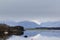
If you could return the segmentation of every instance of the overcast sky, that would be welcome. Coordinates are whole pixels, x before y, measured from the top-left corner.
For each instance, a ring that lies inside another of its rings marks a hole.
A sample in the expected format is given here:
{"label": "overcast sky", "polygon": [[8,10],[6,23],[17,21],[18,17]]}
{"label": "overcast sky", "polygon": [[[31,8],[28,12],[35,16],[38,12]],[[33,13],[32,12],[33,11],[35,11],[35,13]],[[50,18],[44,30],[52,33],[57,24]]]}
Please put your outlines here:
{"label": "overcast sky", "polygon": [[0,0],[0,20],[12,20],[21,21],[28,20],[32,20],[45,21],[54,21],[58,20],[59,22],[60,18],[60,0]]}

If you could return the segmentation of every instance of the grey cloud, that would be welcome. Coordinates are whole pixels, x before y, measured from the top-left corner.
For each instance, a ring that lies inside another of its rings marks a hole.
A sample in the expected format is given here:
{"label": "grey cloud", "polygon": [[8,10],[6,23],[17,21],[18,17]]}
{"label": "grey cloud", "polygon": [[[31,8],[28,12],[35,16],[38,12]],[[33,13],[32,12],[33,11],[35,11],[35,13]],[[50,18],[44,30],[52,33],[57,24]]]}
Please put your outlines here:
{"label": "grey cloud", "polygon": [[[59,18],[60,16],[60,10],[59,12],[60,9],[58,4],[60,3],[58,1],[60,0],[0,0],[0,17],[3,18],[10,19],[8,18],[17,19],[26,19],[24,18],[28,19],[31,18],[29,19],[34,19],[37,18],[35,19],[45,18]],[[59,20],[60,19],[58,19],[58,20]]]}

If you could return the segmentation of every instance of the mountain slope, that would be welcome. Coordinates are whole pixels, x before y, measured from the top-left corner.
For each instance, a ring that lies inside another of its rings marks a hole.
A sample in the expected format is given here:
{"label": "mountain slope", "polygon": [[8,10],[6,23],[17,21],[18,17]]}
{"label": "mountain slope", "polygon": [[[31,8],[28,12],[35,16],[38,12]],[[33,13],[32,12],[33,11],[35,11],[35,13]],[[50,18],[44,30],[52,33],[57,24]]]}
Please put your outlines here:
{"label": "mountain slope", "polygon": [[17,24],[26,28],[32,28],[40,26],[39,25],[33,22],[29,21],[22,21],[24,22],[20,22]]}

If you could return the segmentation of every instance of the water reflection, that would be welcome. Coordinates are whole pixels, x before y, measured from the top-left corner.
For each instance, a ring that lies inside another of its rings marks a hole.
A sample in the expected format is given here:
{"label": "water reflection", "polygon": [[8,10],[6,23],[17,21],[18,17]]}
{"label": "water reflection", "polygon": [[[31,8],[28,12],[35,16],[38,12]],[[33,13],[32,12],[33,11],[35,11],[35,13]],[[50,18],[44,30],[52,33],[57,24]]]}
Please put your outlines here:
{"label": "water reflection", "polygon": [[25,31],[24,35],[33,36],[39,34],[43,35],[44,36],[53,36],[60,37],[60,30],[29,30]]}

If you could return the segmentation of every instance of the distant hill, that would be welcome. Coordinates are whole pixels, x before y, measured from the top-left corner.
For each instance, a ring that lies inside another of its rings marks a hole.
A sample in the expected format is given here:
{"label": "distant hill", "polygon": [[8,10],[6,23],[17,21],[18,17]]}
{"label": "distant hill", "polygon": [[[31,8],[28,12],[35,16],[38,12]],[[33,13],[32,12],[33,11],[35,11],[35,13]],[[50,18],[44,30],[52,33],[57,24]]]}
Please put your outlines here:
{"label": "distant hill", "polygon": [[21,22],[18,22],[18,25],[22,26],[26,28],[32,28],[40,26],[39,25],[33,22],[29,21],[25,21]]}
{"label": "distant hill", "polygon": [[40,25],[34,22],[28,21],[17,22],[11,21],[0,21],[0,23],[4,23],[9,25],[12,26],[18,26],[16,25],[21,26],[22,26],[26,28],[30,28],[41,27],[60,27],[60,21],[52,22],[44,22],[40,24]]}

